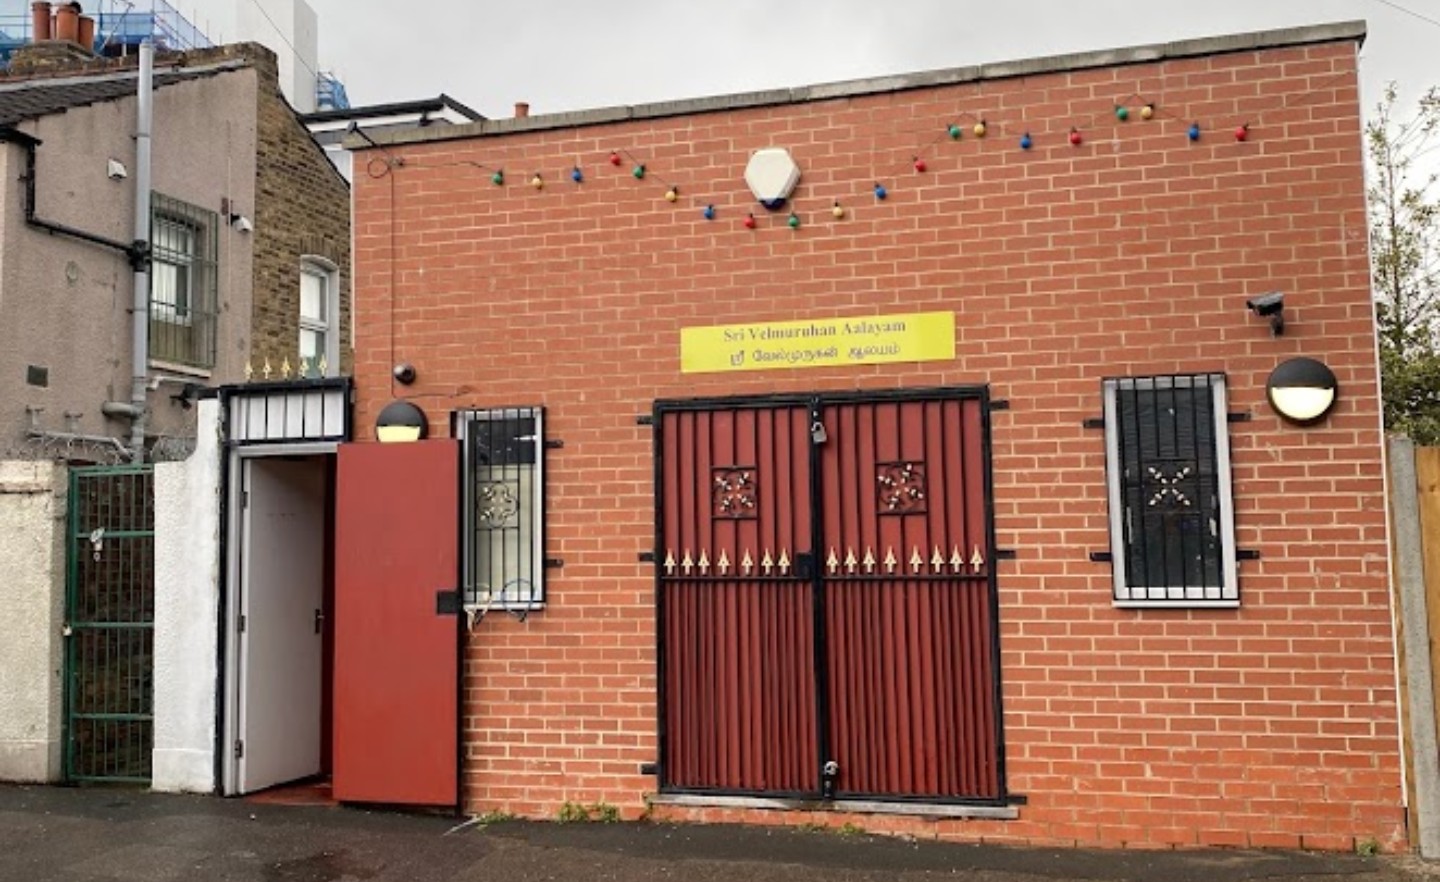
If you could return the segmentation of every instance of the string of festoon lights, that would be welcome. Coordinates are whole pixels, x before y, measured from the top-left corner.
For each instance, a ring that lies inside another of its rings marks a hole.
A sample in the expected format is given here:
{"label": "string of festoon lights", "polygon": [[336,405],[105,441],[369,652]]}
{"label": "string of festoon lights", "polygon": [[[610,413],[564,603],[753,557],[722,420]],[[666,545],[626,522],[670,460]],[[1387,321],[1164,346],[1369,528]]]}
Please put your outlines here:
{"label": "string of festoon lights", "polygon": [[[904,160],[890,163],[867,184],[857,185],[846,198],[831,198],[828,216],[838,222],[848,217],[847,199],[868,198],[875,202],[884,202],[899,188],[906,188],[906,176],[931,174],[931,161],[943,155],[946,146],[967,142],[1001,145],[1007,142],[1024,154],[1048,146],[1078,149],[1090,142],[1090,135],[1115,134],[1127,126],[1169,121],[1183,124],[1183,138],[1193,146],[1217,136],[1236,144],[1248,141],[1266,115],[1293,107],[1307,97],[1315,95],[1349,75],[1344,72],[1305,91],[1281,96],[1280,102],[1229,122],[1206,122],[1182,111],[1168,110],[1157,100],[1133,93],[1088,118],[1071,118],[1055,129],[1039,129],[1024,122],[1001,124],[981,113],[962,111],[937,126],[934,135],[903,154]],[[686,205],[698,210],[703,221],[716,222],[733,212],[745,229],[756,230],[762,222],[748,202],[740,206],[690,193],[682,194],[681,187],[652,168],[652,164],[625,147],[618,146],[599,155],[597,165],[628,176],[638,183],[655,187],[667,203]],[[553,179],[567,180],[571,186],[583,186],[591,180],[578,157],[572,166]],[[459,163],[488,171],[494,186],[504,188],[510,183],[503,167],[468,161]],[[785,226],[796,231],[806,223],[793,205],[782,221]],[[551,183],[543,171],[535,171],[527,182],[534,191],[543,191]]]}

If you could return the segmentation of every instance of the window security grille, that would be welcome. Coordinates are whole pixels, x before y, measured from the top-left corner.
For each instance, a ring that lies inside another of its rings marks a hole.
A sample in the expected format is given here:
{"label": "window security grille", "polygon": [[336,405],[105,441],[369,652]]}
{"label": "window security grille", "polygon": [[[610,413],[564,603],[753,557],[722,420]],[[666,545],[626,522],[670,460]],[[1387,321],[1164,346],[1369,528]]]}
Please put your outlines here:
{"label": "window security grille", "polygon": [[464,603],[492,608],[521,611],[541,608],[544,603],[544,551],[543,410],[539,408],[510,408],[464,412],[460,415],[459,432],[464,451],[464,532]]}
{"label": "window security grille", "polygon": [[151,228],[150,233],[152,253],[149,328],[149,346],[151,359],[194,367],[209,368],[214,366],[216,352],[218,217],[216,213],[155,193],[152,197]]}
{"label": "window security grille", "polygon": [[1104,382],[1108,486],[1115,604],[1119,606],[1190,607],[1234,607],[1239,603],[1224,377],[1215,373],[1198,375],[1113,379]]}

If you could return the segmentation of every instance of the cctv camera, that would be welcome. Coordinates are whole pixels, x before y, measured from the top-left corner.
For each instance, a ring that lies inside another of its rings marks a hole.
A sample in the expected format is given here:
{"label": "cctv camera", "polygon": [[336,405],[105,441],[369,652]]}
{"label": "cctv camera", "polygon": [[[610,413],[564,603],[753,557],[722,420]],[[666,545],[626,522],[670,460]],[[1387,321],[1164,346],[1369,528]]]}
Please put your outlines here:
{"label": "cctv camera", "polygon": [[251,233],[254,229],[253,222],[248,218],[244,216],[239,216],[234,222],[234,226],[236,230],[242,233]]}
{"label": "cctv camera", "polygon": [[1270,316],[1278,313],[1283,309],[1284,293],[1276,291],[1264,294],[1247,300],[1247,307],[1260,316]]}
{"label": "cctv camera", "polygon": [[393,375],[396,381],[404,385],[410,385],[416,380],[416,371],[413,365],[409,363],[399,363],[393,369]]}

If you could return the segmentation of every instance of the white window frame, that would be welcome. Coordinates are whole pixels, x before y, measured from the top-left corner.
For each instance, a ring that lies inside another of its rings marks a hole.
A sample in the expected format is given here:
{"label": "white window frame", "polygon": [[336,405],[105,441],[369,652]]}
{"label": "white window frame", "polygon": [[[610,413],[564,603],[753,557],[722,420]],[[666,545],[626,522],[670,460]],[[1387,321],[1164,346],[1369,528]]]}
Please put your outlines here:
{"label": "white window frame", "polygon": [[[323,354],[327,369],[324,375],[337,376],[340,370],[340,354],[339,337],[340,319],[339,274],[336,265],[325,258],[313,255],[301,257],[300,280],[302,287],[306,276],[323,279],[324,283],[324,308],[326,315],[324,322],[318,322],[306,317],[301,306],[297,302],[297,363],[302,350],[301,342],[306,331],[322,334],[324,342]],[[311,365],[313,376],[320,376],[318,365]]]}
{"label": "white window frame", "polygon": [[[1234,516],[1227,402],[1226,378],[1219,374],[1196,374],[1177,377],[1141,377],[1105,380],[1103,384],[1107,485],[1114,606],[1122,608],[1234,608],[1240,606]],[[1118,422],[1117,393],[1122,383],[1134,384],[1137,389],[1157,389],[1178,379],[1204,380],[1210,385],[1215,448],[1214,452],[1218,503],[1218,530],[1221,548],[1221,584],[1182,586],[1130,586],[1127,573],[1126,518],[1125,496],[1121,479],[1120,428]]]}
{"label": "white window frame", "polygon": [[[501,610],[519,613],[543,609],[546,603],[545,510],[545,411],[537,406],[468,410],[457,412],[455,422],[456,436],[462,444],[462,525],[463,529],[461,601],[468,613],[482,615],[487,610]],[[519,419],[534,419],[534,434],[515,439],[533,444],[533,471],[529,474],[530,492],[521,502],[528,507],[530,543],[523,551],[530,568],[528,587],[509,583],[498,586],[481,584],[478,575],[478,546],[476,516],[476,474],[471,445],[479,423]]]}

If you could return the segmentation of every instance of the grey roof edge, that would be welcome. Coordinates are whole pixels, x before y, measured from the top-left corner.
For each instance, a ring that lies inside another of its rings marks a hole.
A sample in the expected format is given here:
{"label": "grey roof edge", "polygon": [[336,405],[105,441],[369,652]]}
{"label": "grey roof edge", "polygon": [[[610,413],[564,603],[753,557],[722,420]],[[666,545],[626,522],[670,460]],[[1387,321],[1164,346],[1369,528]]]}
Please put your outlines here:
{"label": "grey roof edge", "polygon": [[[567,112],[518,118],[479,121],[463,125],[374,133],[375,147],[469,139],[637,120],[809,102],[1045,74],[1332,42],[1353,41],[1363,44],[1368,30],[1363,19],[1083,52],[773,90]],[[342,144],[349,149],[363,149],[373,146],[364,139],[350,134]]]}

